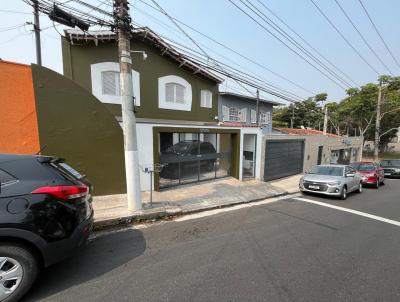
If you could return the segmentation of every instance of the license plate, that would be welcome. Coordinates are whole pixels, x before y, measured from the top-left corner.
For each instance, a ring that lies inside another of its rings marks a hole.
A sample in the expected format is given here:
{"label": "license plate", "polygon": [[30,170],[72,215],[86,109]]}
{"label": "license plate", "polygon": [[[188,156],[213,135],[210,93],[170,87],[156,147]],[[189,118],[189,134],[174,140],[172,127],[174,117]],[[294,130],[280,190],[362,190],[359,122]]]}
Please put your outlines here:
{"label": "license plate", "polygon": [[318,190],[321,188],[319,186],[315,185],[309,185],[310,190],[311,189],[315,189]]}
{"label": "license plate", "polygon": [[391,173],[386,173],[388,172],[384,173],[384,175],[391,175]]}

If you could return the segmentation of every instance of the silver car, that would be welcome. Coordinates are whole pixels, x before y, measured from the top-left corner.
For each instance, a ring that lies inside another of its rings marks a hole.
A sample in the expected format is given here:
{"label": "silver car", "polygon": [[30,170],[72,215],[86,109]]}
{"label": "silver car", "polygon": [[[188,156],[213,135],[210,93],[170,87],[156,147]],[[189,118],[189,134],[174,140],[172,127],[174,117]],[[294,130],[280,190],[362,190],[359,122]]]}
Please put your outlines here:
{"label": "silver car", "polygon": [[348,193],[355,191],[361,193],[362,191],[362,177],[353,167],[346,165],[318,165],[300,179],[299,187],[302,192],[309,192],[339,197],[343,200],[347,198]]}

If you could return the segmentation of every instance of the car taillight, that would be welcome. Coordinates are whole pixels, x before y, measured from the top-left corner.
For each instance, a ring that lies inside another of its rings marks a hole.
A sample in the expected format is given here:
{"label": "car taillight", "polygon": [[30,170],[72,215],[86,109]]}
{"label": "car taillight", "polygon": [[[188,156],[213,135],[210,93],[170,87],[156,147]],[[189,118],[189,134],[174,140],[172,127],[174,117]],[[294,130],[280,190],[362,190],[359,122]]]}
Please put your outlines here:
{"label": "car taillight", "polygon": [[68,200],[77,198],[82,197],[88,194],[88,190],[89,191],[87,186],[47,186],[45,187],[41,187],[31,192],[33,194],[48,194],[62,200]]}

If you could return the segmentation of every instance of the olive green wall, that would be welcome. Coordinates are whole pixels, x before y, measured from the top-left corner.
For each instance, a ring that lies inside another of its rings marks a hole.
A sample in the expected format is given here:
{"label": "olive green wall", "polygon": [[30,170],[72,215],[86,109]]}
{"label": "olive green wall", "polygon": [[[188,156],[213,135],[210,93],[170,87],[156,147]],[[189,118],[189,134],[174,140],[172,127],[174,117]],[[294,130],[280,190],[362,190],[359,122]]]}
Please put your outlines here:
{"label": "olive green wall", "polygon": [[[142,60],[142,53],[133,53],[133,69],[140,73],[141,99],[141,106],[137,108],[137,117],[142,118],[163,119],[193,121],[212,122],[216,122],[214,117],[218,115],[218,84],[186,69],[183,65],[180,69],[179,64],[166,56],[161,56],[161,51],[138,40],[132,40],[131,49],[136,50],[145,51],[148,55],[147,60]],[[98,46],[91,42],[82,46],[83,41],[78,43],[82,45],[72,45],[63,37],[62,42],[63,63],[65,76],[73,80],[91,92],[91,82],[90,65],[97,63],[111,61],[118,62],[117,49],[116,41],[99,42]],[[163,109],[158,108],[158,78],[169,75],[176,75],[182,77],[192,85],[192,111],[186,111]],[[213,95],[212,108],[204,108],[200,107],[200,90],[205,89],[212,91]],[[107,108],[114,114],[120,111],[119,105],[106,104]]]}
{"label": "olive green wall", "polygon": [[36,65],[32,65],[32,72],[37,113],[40,143],[42,154],[58,156],[63,158],[76,169],[87,176],[94,186],[94,195],[101,195],[122,193],[126,192],[123,141],[122,130],[112,114],[89,92],[67,78],[46,68]]}

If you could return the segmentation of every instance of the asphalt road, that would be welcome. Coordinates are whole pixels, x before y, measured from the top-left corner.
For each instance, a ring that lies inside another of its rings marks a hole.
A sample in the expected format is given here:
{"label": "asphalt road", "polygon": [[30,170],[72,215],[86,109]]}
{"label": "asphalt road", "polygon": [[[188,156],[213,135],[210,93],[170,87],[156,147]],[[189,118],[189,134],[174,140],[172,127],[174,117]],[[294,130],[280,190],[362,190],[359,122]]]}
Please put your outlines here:
{"label": "asphalt road", "polygon": [[[168,222],[140,229],[128,229],[104,235],[91,242],[78,256],[44,271],[25,301],[232,301],[400,301],[400,226],[360,215],[291,198],[272,203],[235,210],[201,218],[177,222]],[[365,189],[362,194],[351,194],[346,201],[308,196],[304,198],[400,221],[400,180],[387,180],[386,185],[378,189]]]}

